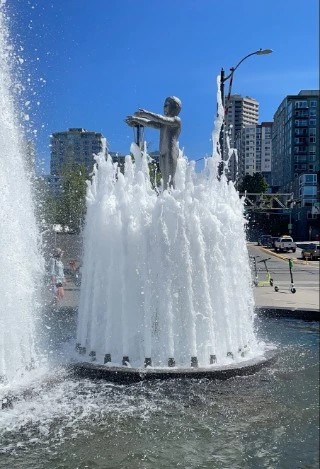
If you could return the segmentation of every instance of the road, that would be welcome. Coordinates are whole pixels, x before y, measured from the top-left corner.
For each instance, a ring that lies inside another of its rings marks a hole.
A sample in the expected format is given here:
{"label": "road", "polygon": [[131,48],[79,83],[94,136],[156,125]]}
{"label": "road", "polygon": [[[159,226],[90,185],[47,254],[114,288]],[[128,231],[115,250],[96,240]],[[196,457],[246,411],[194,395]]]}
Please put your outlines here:
{"label": "road", "polygon": [[[304,261],[298,258],[301,256],[301,250],[297,249],[296,253],[292,253],[278,254],[269,249],[258,246],[254,243],[248,243],[249,256],[260,256],[257,261],[270,258],[267,262],[267,266],[271,273],[274,280],[274,285],[279,286],[279,292],[275,292],[273,287],[269,286],[261,287],[254,287],[254,295],[257,308],[278,308],[294,310],[314,310],[319,311],[319,261]],[[65,298],[59,303],[59,308],[77,308],[79,300],[79,287],[74,284],[72,276],[66,274],[67,284],[65,290]],[[291,285],[288,261],[288,257],[294,260],[293,277],[296,293],[292,294],[290,290]],[[259,270],[259,280],[264,280],[265,276],[264,263],[258,263]]]}
{"label": "road", "polygon": [[[279,254],[270,249],[258,246],[254,243],[248,243],[249,256],[261,256],[256,258],[257,260],[268,259],[267,265],[275,284],[279,287],[279,292],[275,292],[273,287],[269,286],[261,287],[254,287],[254,293],[256,306],[260,307],[277,308],[300,309],[319,310],[319,261],[304,261],[300,259],[301,255],[301,249],[297,249],[296,253],[291,253]],[[291,293],[290,289],[291,283],[288,258],[293,259],[293,277],[296,293]],[[265,272],[264,263],[257,263],[259,269],[258,274],[259,279],[264,280],[265,276]]]}

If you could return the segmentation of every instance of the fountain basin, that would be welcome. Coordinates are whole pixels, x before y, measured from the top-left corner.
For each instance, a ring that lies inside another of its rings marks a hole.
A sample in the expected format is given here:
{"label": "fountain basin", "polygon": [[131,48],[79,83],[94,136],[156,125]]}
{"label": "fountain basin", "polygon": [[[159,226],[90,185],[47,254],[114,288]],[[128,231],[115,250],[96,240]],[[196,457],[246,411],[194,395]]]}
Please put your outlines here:
{"label": "fountain basin", "polygon": [[97,380],[104,380],[122,384],[126,384],[149,380],[153,380],[182,379],[180,378],[195,379],[226,380],[233,377],[251,375],[257,372],[261,369],[275,362],[277,355],[276,350],[269,350],[262,356],[235,364],[221,366],[221,367],[175,368],[147,368],[145,369],[137,368],[106,366],[92,363],[83,362],[70,365],[69,368],[70,373],[79,378],[87,378]]}
{"label": "fountain basin", "polygon": [[256,308],[256,313],[258,317],[279,318],[287,318],[308,321],[320,321],[320,311],[317,309],[299,308],[295,308],[289,309],[286,307],[281,307],[264,307]]}

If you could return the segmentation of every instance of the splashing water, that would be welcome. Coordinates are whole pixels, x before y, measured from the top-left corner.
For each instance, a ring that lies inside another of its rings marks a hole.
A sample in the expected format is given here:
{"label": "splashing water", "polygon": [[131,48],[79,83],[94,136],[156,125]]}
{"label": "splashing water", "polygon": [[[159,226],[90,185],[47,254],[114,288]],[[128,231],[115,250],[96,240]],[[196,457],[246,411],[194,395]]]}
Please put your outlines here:
{"label": "splashing water", "polygon": [[[181,153],[178,163],[175,189],[158,194],[152,189],[149,176],[147,154],[132,146],[131,151],[135,156],[135,163],[127,156],[123,175],[109,157],[106,162],[103,152],[97,156],[93,179],[87,194],[88,211],[84,236],[84,259],[77,334],[77,348],[81,353],[108,365],[122,365],[140,367],[152,363],[153,367],[188,366],[195,358],[199,366],[222,365],[262,354],[254,334],[254,304],[244,227],[243,204],[232,183],[228,183],[226,177],[217,178],[219,155],[215,150],[214,157],[207,160],[205,170],[197,175],[193,162],[188,163]],[[218,142],[219,130],[213,133],[214,142]]]}
{"label": "splashing water", "polygon": [[3,2],[0,6],[0,151],[1,155],[0,176],[1,197],[0,202],[0,248],[1,270],[0,297],[0,378],[9,382],[22,374],[25,370],[35,366],[37,362],[35,347],[35,329],[36,287],[42,267],[41,258],[38,252],[36,223],[33,208],[33,202],[31,194],[31,186],[25,168],[26,150],[15,109],[15,100],[13,89],[17,89],[17,83],[14,82],[10,68],[16,57],[8,39],[8,31]]}

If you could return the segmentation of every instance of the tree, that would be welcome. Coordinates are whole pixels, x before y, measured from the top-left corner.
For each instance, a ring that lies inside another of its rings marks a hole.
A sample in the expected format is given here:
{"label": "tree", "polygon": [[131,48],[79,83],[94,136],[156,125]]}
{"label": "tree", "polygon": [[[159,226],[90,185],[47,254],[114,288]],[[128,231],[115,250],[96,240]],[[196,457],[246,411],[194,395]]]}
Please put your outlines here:
{"label": "tree", "polygon": [[86,181],[88,178],[84,164],[69,163],[63,168],[62,175],[62,189],[60,195],[54,195],[48,187],[42,191],[42,195],[41,212],[40,216],[46,225],[61,225],[64,230],[67,228],[72,231],[77,232],[81,230],[84,221],[86,210],[86,204],[85,200],[86,190]]}
{"label": "tree", "polygon": [[86,192],[86,183],[87,177],[85,165],[73,163],[68,165],[63,169],[62,176],[63,180],[62,187],[62,195],[57,199],[58,204],[56,212],[58,223],[65,227],[67,226],[71,231],[79,232],[84,221],[86,210],[86,204],[85,200]]}
{"label": "tree", "polygon": [[266,181],[261,173],[254,173],[252,176],[248,174],[246,175],[245,176],[239,186],[239,192],[258,193],[264,193],[268,190],[268,185]]}

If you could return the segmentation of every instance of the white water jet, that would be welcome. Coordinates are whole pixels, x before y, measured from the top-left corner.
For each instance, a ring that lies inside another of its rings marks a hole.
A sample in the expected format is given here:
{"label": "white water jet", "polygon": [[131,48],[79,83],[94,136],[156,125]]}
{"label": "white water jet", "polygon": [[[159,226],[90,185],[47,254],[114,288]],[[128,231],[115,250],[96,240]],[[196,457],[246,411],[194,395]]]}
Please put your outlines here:
{"label": "white water jet", "polygon": [[36,291],[42,268],[42,260],[38,252],[38,236],[31,192],[31,186],[25,166],[27,157],[25,144],[15,108],[15,95],[14,91],[17,87],[11,65],[17,61],[14,49],[10,44],[7,23],[4,11],[4,5],[0,4],[0,160],[0,185],[1,189],[0,208],[0,249],[1,271],[0,294],[0,378],[10,382],[38,363],[35,342]]}
{"label": "white water jet", "polygon": [[227,182],[225,175],[218,179],[219,153],[216,149],[222,120],[218,117],[213,135],[214,153],[207,161],[203,173],[196,174],[194,162],[188,162],[181,153],[178,163],[175,189],[158,194],[152,188],[149,177],[147,152],[140,153],[134,145],[130,150],[135,156],[135,164],[129,155],[126,159],[124,175],[109,157],[106,162],[103,152],[97,156],[92,182],[88,184],[86,225],[84,232],[84,259],[77,334],[77,349],[87,357],[83,359],[119,366],[129,358],[127,366],[142,367],[151,362],[153,367],[167,367],[171,359],[177,367],[189,367],[194,357],[200,367],[215,366],[238,362],[261,355],[263,351],[259,346],[254,333],[254,303],[244,226],[243,203],[233,184]]}

